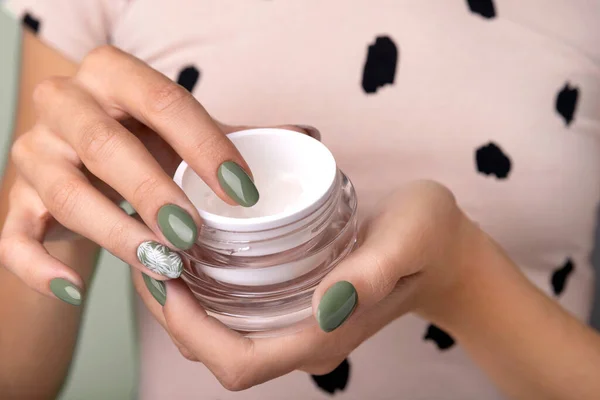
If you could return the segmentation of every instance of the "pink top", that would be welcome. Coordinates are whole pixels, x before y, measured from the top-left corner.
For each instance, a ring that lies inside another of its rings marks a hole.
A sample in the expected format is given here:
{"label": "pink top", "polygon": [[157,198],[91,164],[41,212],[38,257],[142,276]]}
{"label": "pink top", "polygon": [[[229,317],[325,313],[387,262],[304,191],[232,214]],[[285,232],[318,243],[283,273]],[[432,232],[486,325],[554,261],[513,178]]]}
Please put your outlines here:
{"label": "pink top", "polygon": [[[418,178],[436,179],[452,189],[463,209],[503,246],[518,265],[545,292],[582,320],[588,318],[593,294],[593,273],[590,264],[600,187],[600,1],[570,0],[367,1],[161,0],[11,0],[8,6],[39,32],[41,37],[76,61],[100,44],[113,43],[188,87],[216,118],[226,123],[264,126],[285,123],[309,124],[320,128],[324,141],[357,188],[364,216],[384,194],[403,183]],[[337,397],[347,399],[498,399],[502,397],[451,338],[416,316],[405,316],[388,326],[349,356],[350,375],[345,364],[319,383],[298,371],[241,393],[226,392],[202,365],[183,360],[165,332],[141,305],[139,312],[141,351],[140,399],[327,399],[335,389]]]}

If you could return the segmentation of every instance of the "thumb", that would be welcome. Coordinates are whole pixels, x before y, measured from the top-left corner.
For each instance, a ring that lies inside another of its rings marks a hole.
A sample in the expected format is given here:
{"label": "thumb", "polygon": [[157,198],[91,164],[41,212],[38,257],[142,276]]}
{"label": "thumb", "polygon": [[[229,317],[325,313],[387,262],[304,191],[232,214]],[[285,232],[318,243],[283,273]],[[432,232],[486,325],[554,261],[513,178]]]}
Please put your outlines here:
{"label": "thumb", "polygon": [[353,314],[357,307],[367,309],[378,303],[390,294],[400,279],[411,274],[411,271],[401,267],[400,263],[388,257],[380,244],[369,238],[363,244],[328,275],[320,284],[316,290],[313,299],[313,307],[315,315],[321,329],[326,332],[330,332],[338,328]]}
{"label": "thumb", "polygon": [[[406,202],[395,202],[395,206],[384,207],[381,213],[372,220],[361,232],[362,241],[354,251],[326,276],[317,288],[313,297],[313,309],[317,320],[322,330],[328,332],[336,329],[350,317],[358,307],[362,310],[370,308],[384,299],[405,280],[418,274],[427,262],[427,253],[424,243],[427,239],[427,226],[415,208]],[[399,200],[396,195],[391,200]]]}

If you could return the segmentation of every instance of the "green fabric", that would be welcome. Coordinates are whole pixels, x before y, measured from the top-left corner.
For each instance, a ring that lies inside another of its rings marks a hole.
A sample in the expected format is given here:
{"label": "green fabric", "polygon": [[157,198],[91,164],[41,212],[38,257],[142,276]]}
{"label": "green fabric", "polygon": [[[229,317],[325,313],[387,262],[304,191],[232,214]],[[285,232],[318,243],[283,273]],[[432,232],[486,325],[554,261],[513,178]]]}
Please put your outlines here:
{"label": "green fabric", "polygon": [[[86,301],[86,309],[75,357],[68,380],[59,400],[104,400],[108,399],[121,400],[136,398],[137,364],[137,355],[135,323],[132,288],[128,266],[105,251],[99,256],[99,265]],[[5,167],[7,153],[11,143],[20,57],[20,31],[18,22],[4,12],[0,5],[0,171]]]}
{"label": "green fabric", "polygon": [[87,294],[85,313],[76,354],[67,383],[59,400],[103,400],[107,399],[124,400],[137,398],[137,364],[138,356],[136,323],[133,305],[134,294],[127,265],[106,251],[102,251],[100,255],[98,265],[91,289]]}
{"label": "green fabric", "polygon": [[20,56],[20,47],[21,37],[17,22],[10,16],[1,10],[0,5],[0,177],[2,176],[7,160],[5,156],[12,140],[13,121],[13,117],[16,107],[15,99],[18,86],[18,72]]}

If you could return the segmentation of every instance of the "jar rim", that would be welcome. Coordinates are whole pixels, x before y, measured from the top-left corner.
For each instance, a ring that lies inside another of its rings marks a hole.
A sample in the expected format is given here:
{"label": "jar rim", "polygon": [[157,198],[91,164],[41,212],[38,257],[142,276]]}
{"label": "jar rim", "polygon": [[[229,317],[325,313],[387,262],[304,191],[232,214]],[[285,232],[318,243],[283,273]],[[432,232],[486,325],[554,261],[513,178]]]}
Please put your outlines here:
{"label": "jar rim", "polygon": [[[348,186],[347,190],[351,192],[352,201],[348,204],[351,210],[349,220],[356,220],[358,211],[358,201],[356,197],[355,190],[350,179],[342,172],[338,170],[335,182],[334,187],[341,191],[341,186]],[[201,262],[211,267],[226,269],[230,268],[233,269],[239,267],[222,264],[210,263],[205,259],[200,259],[191,254],[189,250],[180,252],[184,257],[193,262]],[[273,266],[269,259],[275,259],[281,257],[282,253],[262,256],[262,265],[246,266],[243,267],[251,269],[266,268]],[[332,237],[325,243],[321,243],[321,250],[326,249],[334,243],[350,229],[350,225],[346,224],[336,235]],[[287,261],[295,261],[305,255],[297,251],[300,249],[308,251],[308,247],[311,247],[311,243],[307,242],[295,248],[289,250],[297,253],[296,257],[292,257]],[[205,253],[207,251],[216,257],[223,256],[231,256],[233,254],[225,255],[208,248],[206,243],[194,245],[197,246],[202,246]],[[243,264],[246,259],[252,263],[256,263],[256,257],[252,256],[235,255],[237,262]],[[297,230],[288,232],[278,237],[281,238],[294,235],[298,230],[305,229],[305,226],[299,226]],[[274,238],[266,238],[253,241],[254,244],[264,241],[267,242]],[[319,211],[316,209],[313,214]],[[335,194],[331,192],[330,196]],[[237,242],[241,244],[246,242]]]}
{"label": "jar rim", "polygon": [[[333,155],[325,145],[313,137],[291,130],[276,128],[258,128],[234,132],[226,136],[236,145],[236,139],[252,136],[267,138],[280,138],[286,136],[294,148],[302,147],[311,150],[310,157],[303,157],[323,166],[319,179],[324,190],[309,201],[301,202],[296,206],[289,209],[272,215],[246,218],[224,216],[196,207],[208,227],[224,231],[232,229],[238,232],[257,231],[280,227],[297,221],[310,214],[321,206],[332,193],[337,174],[337,166]],[[182,161],[175,172],[173,180],[185,193],[184,182],[186,174],[193,171],[186,162]]]}
{"label": "jar rim", "polygon": [[[267,256],[253,257],[203,251],[197,254],[183,254],[184,270],[181,277],[206,311],[221,322],[245,335],[277,336],[305,328],[307,324],[315,323],[312,313],[312,297],[321,280],[347,256],[356,247],[358,232],[358,202],[352,182],[339,170],[342,189],[337,197],[335,212],[326,220],[315,220],[315,226],[307,226],[307,231],[312,233],[309,242],[284,252]],[[319,226],[325,226],[327,230],[319,230]]]}

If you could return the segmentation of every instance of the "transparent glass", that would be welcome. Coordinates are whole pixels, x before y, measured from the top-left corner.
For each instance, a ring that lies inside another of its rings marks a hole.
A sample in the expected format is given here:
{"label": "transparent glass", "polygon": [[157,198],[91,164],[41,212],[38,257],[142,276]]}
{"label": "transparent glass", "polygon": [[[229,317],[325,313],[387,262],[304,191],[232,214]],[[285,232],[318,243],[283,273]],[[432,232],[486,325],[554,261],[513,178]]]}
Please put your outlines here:
{"label": "transparent glass", "polygon": [[[335,181],[326,201],[313,213],[286,226],[295,225],[292,230],[281,227],[259,232],[225,232],[201,226],[197,244],[184,254],[184,270],[182,277],[207,312],[220,320],[231,328],[248,335],[256,336],[285,334],[302,328],[315,322],[312,316],[312,294],[325,275],[354,249],[357,237],[357,199],[351,181],[339,170]],[[271,249],[267,255],[247,256],[243,253],[252,254],[253,245]],[[261,239],[252,241],[253,233]],[[280,252],[272,251],[278,247],[284,250]]]}

